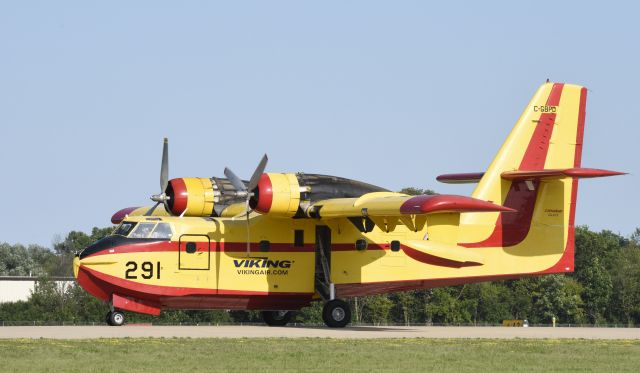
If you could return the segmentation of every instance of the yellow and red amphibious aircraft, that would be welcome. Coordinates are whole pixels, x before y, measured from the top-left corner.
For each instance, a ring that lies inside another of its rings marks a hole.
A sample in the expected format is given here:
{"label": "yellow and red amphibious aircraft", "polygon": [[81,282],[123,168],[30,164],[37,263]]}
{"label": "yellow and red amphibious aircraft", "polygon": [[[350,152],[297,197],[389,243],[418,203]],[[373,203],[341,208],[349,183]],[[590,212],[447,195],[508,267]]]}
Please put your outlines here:
{"label": "yellow and red amphibious aircraft", "polygon": [[180,178],[168,180],[167,139],[164,144],[160,179],[161,193],[151,197],[156,206],[124,209],[112,216],[112,223],[119,224],[111,235],[87,247],[75,257],[74,272],[79,284],[94,296],[109,303],[108,324],[122,325],[125,311],[158,315],[162,309],[260,309],[268,325],[286,325],[293,312],[315,301],[324,301],[323,318],[329,327],[343,327],[351,321],[350,307],[343,298],[533,275],[571,272],[574,268],[574,226],[578,179],[617,175],[622,173],[581,167],[587,89],[576,85],[548,82],[539,88],[486,171],[482,173],[441,175],[437,180],[450,183],[478,182],[472,196],[434,195],[411,196],[339,177],[299,173],[265,173],[266,155],[247,183],[225,168],[226,178]]}

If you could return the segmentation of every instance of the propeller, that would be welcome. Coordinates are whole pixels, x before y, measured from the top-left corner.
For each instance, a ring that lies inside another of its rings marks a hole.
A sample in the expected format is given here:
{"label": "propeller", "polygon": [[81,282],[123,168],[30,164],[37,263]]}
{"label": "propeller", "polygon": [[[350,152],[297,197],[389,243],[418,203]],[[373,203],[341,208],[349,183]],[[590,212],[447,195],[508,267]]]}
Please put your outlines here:
{"label": "propeller", "polygon": [[262,158],[254,172],[247,187],[236,174],[227,167],[223,170],[225,175],[234,187],[236,196],[245,198],[245,210],[247,229],[247,254],[250,254],[250,231],[249,216],[252,210],[249,205],[251,197],[253,197],[257,186],[261,176],[264,173],[268,160],[266,153]]}
{"label": "propeller", "polygon": [[157,203],[145,213],[145,216],[150,216],[161,203],[165,205],[165,210],[170,213],[170,210],[166,204],[169,199],[165,192],[168,185],[168,138],[164,138],[161,164],[160,177],[160,194],[151,195],[150,199]]}

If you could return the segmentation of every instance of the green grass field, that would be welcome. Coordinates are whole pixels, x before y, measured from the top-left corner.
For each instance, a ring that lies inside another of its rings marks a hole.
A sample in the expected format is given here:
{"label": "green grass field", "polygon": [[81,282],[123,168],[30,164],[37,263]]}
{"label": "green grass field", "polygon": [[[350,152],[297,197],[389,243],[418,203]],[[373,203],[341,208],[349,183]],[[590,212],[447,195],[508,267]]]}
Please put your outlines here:
{"label": "green grass field", "polygon": [[637,372],[640,368],[640,341],[542,340],[459,340],[391,339],[346,340],[322,339],[124,339],[67,340],[0,340],[0,371],[30,372],[35,371],[102,371],[106,372],[161,371],[296,371],[300,370],[334,372],[357,371],[434,371],[438,372],[483,371],[630,371]]}

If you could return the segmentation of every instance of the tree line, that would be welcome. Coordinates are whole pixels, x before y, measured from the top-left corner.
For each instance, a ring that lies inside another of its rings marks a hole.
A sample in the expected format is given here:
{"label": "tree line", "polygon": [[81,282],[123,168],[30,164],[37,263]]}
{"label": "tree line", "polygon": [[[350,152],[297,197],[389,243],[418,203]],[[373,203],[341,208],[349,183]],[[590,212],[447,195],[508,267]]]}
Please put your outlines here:
{"label": "tree line", "polygon": [[[595,232],[582,225],[576,228],[575,273],[528,277],[520,279],[468,284],[459,286],[419,290],[349,299],[352,306],[354,322],[378,324],[474,324],[479,325],[498,324],[507,319],[526,319],[532,324],[550,324],[553,317],[561,324],[613,324],[640,325],[640,227],[628,238],[607,230]],[[48,279],[54,276],[72,276],[72,262],[74,254],[92,242],[110,234],[112,228],[94,228],[89,234],[73,231],[51,249],[36,245],[0,244],[0,275],[35,276],[40,278],[35,289],[27,301],[0,304],[0,319],[6,323],[21,321],[90,323],[102,322],[108,306],[89,295],[75,283],[63,289]],[[217,311],[163,311],[159,318],[129,313],[128,322],[181,323],[224,323],[261,322],[259,311]],[[295,322],[321,324],[321,303],[316,303],[298,312]]]}

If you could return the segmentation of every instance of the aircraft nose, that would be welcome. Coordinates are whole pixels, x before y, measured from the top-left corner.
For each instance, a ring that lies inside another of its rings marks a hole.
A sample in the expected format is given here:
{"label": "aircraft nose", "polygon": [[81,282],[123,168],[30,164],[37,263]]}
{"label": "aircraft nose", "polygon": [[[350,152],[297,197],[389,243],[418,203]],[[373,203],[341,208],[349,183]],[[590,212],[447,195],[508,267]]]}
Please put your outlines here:
{"label": "aircraft nose", "polygon": [[120,238],[113,236],[108,236],[95,242],[88,246],[83,250],[79,254],[79,258],[82,259],[95,254],[106,251],[114,247],[121,245]]}

